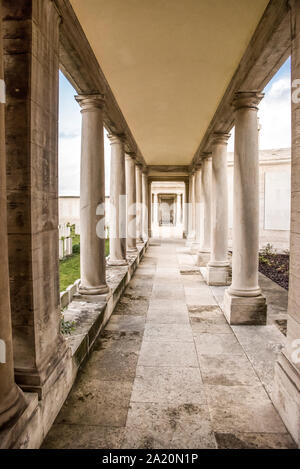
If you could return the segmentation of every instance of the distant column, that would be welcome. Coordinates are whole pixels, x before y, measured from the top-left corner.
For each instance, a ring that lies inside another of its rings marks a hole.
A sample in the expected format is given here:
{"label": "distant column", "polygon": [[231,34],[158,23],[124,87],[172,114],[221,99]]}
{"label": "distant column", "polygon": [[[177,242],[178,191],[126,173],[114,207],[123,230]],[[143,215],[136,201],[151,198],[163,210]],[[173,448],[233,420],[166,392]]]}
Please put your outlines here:
{"label": "distant column", "polygon": [[154,195],[154,225],[157,226],[159,225],[158,208],[159,210],[158,204],[159,206],[158,201],[158,195],[156,192]]}
{"label": "distant column", "polygon": [[259,223],[259,168],[257,115],[258,105],[263,96],[260,92],[255,91],[251,92],[237,92],[234,99],[235,115],[235,138],[234,161],[234,197],[233,220],[233,246],[232,269],[232,284],[225,293],[224,300],[224,312],[230,324],[266,324],[266,298],[262,295],[258,280]]}
{"label": "distant column", "polygon": [[195,178],[194,186],[195,200],[195,239],[193,243],[193,247],[198,248],[200,247],[201,239],[201,192],[202,176],[202,172],[201,165],[200,165],[196,167]]}
{"label": "distant column", "polygon": [[128,262],[126,258],[126,245],[127,241],[126,236],[126,188],[125,167],[124,136],[110,134],[109,136],[111,147],[111,163],[110,186],[110,247],[109,264],[118,266],[121,265],[126,265]]}
{"label": "distant column", "polygon": [[188,182],[185,182],[184,202],[183,205],[184,223],[183,237],[186,239],[188,235],[188,231],[189,215],[188,211],[189,195],[189,186]]}
{"label": "distant column", "polygon": [[142,220],[143,216],[142,211],[142,172],[140,164],[136,164],[136,237],[137,243],[141,243],[143,242],[142,233]]}
{"label": "distant column", "polygon": [[76,96],[76,99],[81,106],[82,120],[81,168],[80,199],[80,224],[81,228],[80,241],[81,246],[80,253],[80,260],[81,280],[79,288],[80,293],[86,295],[100,295],[108,292],[108,287],[106,283],[105,231],[104,227],[105,223],[105,186],[104,163],[103,117],[103,110],[104,100],[103,95],[98,94]]}
{"label": "distant column", "polygon": [[142,236],[145,243],[148,240],[149,236],[149,231],[148,216],[149,208],[148,187],[148,180],[147,171],[144,167],[142,174],[142,201],[143,205],[142,218]]}
{"label": "distant column", "polygon": [[189,178],[189,194],[188,215],[188,240],[187,244],[189,245],[195,238],[195,174],[194,170],[190,173]]}
{"label": "distant column", "polygon": [[136,241],[136,184],[135,163],[134,154],[127,154],[125,158],[126,176],[126,183],[127,205],[127,248],[128,252],[137,252]]}
{"label": "distant column", "polygon": [[211,232],[211,188],[212,166],[212,157],[208,157],[203,160],[202,164],[201,183],[201,216],[200,229],[201,233],[200,238],[201,239],[200,244],[199,253],[206,253],[210,252]]}
{"label": "distant column", "polygon": [[210,285],[227,285],[228,281],[228,272],[229,268],[228,253],[228,207],[227,156],[227,145],[229,134],[225,133],[215,133],[213,137],[212,146],[212,175],[211,198],[211,251],[210,260],[207,266],[207,283]]}

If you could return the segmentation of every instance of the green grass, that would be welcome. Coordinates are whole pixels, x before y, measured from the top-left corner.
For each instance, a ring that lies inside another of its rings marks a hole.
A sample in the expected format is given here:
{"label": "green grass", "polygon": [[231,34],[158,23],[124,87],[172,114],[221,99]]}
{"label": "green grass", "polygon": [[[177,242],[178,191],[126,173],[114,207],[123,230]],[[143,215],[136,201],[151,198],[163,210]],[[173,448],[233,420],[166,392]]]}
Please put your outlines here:
{"label": "green grass", "polygon": [[[80,278],[80,253],[76,253],[69,257],[60,261],[59,269],[60,273],[60,291],[65,291],[67,287],[73,284],[76,280]],[[109,241],[108,238],[105,242],[105,251],[107,257],[109,253]],[[79,236],[77,240],[73,239],[73,244],[78,244],[79,240]]]}

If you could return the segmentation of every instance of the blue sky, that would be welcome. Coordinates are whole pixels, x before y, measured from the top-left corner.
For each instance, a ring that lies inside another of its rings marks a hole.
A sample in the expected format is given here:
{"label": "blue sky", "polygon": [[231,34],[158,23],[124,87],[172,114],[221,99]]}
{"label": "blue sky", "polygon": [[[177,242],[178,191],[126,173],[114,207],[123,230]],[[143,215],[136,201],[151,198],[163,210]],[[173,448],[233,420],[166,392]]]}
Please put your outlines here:
{"label": "blue sky", "polygon": [[[59,110],[59,195],[79,195],[80,191],[80,171],[81,119],[80,108],[74,98],[76,92],[61,72],[60,75]],[[260,149],[266,149],[285,148],[290,147],[291,135],[290,96],[291,91],[290,82],[290,59],[288,59],[266,87],[264,91],[265,96],[260,105],[259,112],[259,116],[261,128],[260,135]],[[105,148],[106,192],[109,195],[110,155],[110,148],[109,141],[105,132],[104,142]],[[234,130],[229,141],[228,150],[233,152],[234,144]]]}

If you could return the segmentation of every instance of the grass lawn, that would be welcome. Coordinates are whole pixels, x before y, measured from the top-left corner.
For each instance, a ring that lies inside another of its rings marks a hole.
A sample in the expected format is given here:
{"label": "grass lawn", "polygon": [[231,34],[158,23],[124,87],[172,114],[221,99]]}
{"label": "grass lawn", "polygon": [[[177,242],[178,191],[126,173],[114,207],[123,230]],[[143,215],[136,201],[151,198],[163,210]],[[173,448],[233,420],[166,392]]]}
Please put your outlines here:
{"label": "grass lawn", "polygon": [[[76,280],[80,278],[80,253],[76,253],[69,257],[60,261],[59,269],[60,271],[60,291],[65,291],[68,286],[73,284]],[[109,240],[107,239],[105,243],[105,247],[106,257],[109,253]],[[75,240],[73,242],[75,245]]]}

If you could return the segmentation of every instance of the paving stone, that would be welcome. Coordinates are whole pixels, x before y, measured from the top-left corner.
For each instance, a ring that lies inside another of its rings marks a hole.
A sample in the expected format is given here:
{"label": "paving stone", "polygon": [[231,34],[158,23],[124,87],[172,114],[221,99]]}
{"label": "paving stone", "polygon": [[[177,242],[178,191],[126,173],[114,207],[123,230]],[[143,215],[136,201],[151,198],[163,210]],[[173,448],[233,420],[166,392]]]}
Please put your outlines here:
{"label": "paving stone", "polygon": [[173,310],[171,304],[168,310],[155,309],[149,308],[146,320],[147,323],[170,324],[189,324],[189,318],[187,313],[184,309],[178,311],[178,309]]}
{"label": "paving stone", "polygon": [[111,331],[125,331],[132,332],[134,331],[143,332],[145,325],[145,319],[143,316],[123,315],[116,315],[116,314],[111,317],[109,322],[104,330]]}
{"label": "paving stone", "polygon": [[132,382],[103,381],[98,379],[88,379],[82,374],[77,381],[71,393],[65,403],[55,423],[76,424],[80,425],[84,421],[86,425],[99,425],[119,427],[125,426],[132,388]]}
{"label": "paving stone", "polygon": [[204,383],[210,385],[220,385],[224,386],[243,385],[258,385],[260,382],[251,364],[246,356],[238,355],[229,356],[217,355],[199,355],[199,359],[202,378]]}
{"label": "paving stone", "polygon": [[117,305],[114,311],[113,315],[116,314],[120,315],[121,314],[130,315],[145,316],[147,312],[149,305],[149,299],[145,297],[138,296],[133,298],[128,296],[123,295],[121,299]]}
{"label": "paving stone", "polygon": [[197,352],[200,355],[215,355],[219,354],[224,355],[224,354],[235,355],[244,355],[244,351],[233,334],[217,334],[203,333],[201,334],[194,334]]}
{"label": "paving stone", "polygon": [[170,341],[189,342],[193,342],[193,336],[190,324],[163,324],[147,322],[144,333],[144,341]]}
{"label": "paving stone", "polygon": [[215,433],[217,444],[219,449],[296,449],[296,445],[292,439],[289,434],[275,433],[274,434],[262,433]]}
{"label": "paving stone", "polygon": [[131,403],[126,426],[123,448],[144,449],[187,449],[216,448],[215,438],[212,430],[208,411],[206,406],[192,404],[170,405],[147,403]]}
{"label": "paving stone", "polygon": [[214,334],[219,333],[228,333],[232,334],[232,330],[228,324],[222,312],[218,306],[200,306],[196,307],[189,307],[189,314],[193,333],[203,333],[205,332]]}
{"label": "paving stone", "polygon": [[138,364],[140,366],[187,366],[196,367],[198,366],[197,357],[194,344],[187,342],[180,342],[180,347],[178,342],[157,341],[149,342],[144,341],[142,344]]}
{"label": "paving stone", "polygon": [[259,350],[262,353],[276,353],[280,352],[284,345],[286,341],[286,339],[282,333],[273,325],[267,325],[265,326],[232,326],[232,328],[239,341],[246,352],[255,353]]}
{"label": "paving stone", "polygon": [[84,425],[83,423],[78,425],[58,424],[54,424],[50,432],[46,438],[41,449],[120,449],[124,436],[125,428],[94,426]]}
{"label": "paving stone", "polygon": [[252,386],[219,386],[205,385],[206,394],[214,431],[222,433],[247,432],[258,433],[286,433],[286,429],[269,398],[262,385]]}
{"label": "paving stone", "polygon": [[199,368],[185,367],[150,367],[138,366],[132,393],[131,402],[144,402],[180,404],[205,404],[206,400],[203,385]]}

